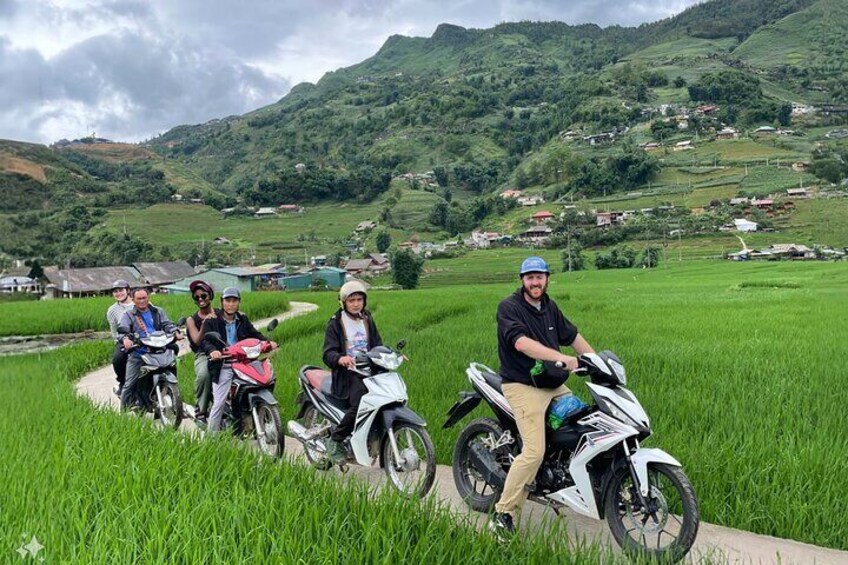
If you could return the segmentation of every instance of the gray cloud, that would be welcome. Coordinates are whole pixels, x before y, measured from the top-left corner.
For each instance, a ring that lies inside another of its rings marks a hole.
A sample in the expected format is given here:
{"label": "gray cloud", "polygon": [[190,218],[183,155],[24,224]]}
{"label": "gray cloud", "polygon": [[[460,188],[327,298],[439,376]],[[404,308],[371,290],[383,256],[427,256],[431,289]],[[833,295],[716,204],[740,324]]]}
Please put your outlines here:
{"label": "gray cloud", "polygon": [[184,123],[195,123],[251,110],[279,99],[295,82],[316,80],[325,72],[369,58],[391,34],[427,36],[443,21],[477,29],[515,20],[559,20],[574,24],[592,22],[601,25],[634,25],[667,17],[693,4],[696,0],[629,1],[625,0],[437,0],[326,0],[322,2],[257,0],[240,4],[229,0],[98,0],[80,0],[64,2],[0,0],[0,136],[31,141],[51,142],[60,137],[79,137],[95,129],[98,135],[122,140],[139,140]]}

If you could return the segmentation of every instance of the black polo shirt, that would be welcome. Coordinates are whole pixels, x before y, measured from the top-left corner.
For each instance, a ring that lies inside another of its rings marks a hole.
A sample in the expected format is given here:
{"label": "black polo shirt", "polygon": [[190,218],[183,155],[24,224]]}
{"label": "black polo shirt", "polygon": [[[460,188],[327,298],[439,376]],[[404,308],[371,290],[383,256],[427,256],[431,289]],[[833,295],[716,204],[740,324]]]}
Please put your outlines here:
{"label": "black polo shirt", "polygon": [[498,332],[498,345],[500,365],[500,375],[504,382],[516,382],[533,386],[530,376],[530,372],[536,361],[515,349],[516,341],[524,335],[554,350],[559,350],[560,346],[570,346],[578,336],[578,330],[570,321],[566,319],[556,304],[548,297],[547,293],[543,295],[540,310],[524,299],[523,288],[519,288],[516,292],[500,302],[497,312]]}

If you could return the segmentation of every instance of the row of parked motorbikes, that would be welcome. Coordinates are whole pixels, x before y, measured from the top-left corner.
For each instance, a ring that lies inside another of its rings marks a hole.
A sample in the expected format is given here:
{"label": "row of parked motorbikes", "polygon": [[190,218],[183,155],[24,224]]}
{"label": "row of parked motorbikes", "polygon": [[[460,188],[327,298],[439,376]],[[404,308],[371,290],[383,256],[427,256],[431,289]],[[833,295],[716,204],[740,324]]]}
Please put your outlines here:
{"label": "row of parked motorbikes", "polygon": [[[681,560],[693,545],[699,525],[699,510],[693,487],[676,459],[660,449],[640,446],[653,433],[647,414],[633,393],[627,389],[624,365],[612,352],[580,355],[577,373],[586,376],[593,403],[568,416],[557,429],[546,428],[546,453],[534,482],[528,486],[530,499],[553,509],[558,514],[567,507],[582,515],[606,520],[616,542],[628,553],[671,561]],[[340,466],[344,472],[349,461],[367,467],[378,462],[393,487],[406,494],[423,497],[432,489],[436,468],[435,450],[424,419],[408,407],[407,388],[398,370],[407,358],[401,352],[406,343],[402,341],[394,348],[380,346],[357,356],[355,370],[369,390],[360,402],[354,432],[346,445],[348,458]],[[460,431],[454,448],[452,469],[457,491],[474,511],[491,512],[500,495],[511,464],[521,451],[521,442],[512,411],[501,390],[501,376],[484,365],[472,362],[465,371],[473,390],[460,392],[460,399],[451,408],[443,428],[451,428],[485,400],[494,417],[474,418]],[[249,338],[223,348],[223,359],[232,365],[234,376],[225,411],[224,423],[237,437],[255,440],[262,452],[281,458],[285,445],[279,409],[273,393],[276,382],[269,343]],[[302,444],[307,460],[318,469],[327,470],[335,465],[326,455],[325,441],[344,415],[348,401],[332,396],[332,373],[310,364],[300,368],[296,418],[287,423],[288,433]],[[176,376],[175,335],[158,332],[134,340],[145,347],[140,393],[148,396],[154,417],[164,426],[177,428],[185,416],[193,417],[193,410],[183,406]],[[274,319],[267,329],[272,332],[278,322]],[[210,338],[221,340],[218,334],[207,334]]]}

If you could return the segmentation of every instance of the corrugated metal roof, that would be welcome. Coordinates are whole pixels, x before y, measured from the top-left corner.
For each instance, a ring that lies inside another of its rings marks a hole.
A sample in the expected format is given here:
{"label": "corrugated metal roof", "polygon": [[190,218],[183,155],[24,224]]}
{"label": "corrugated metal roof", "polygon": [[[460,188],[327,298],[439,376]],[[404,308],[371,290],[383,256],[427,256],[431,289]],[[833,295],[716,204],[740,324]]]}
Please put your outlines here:
{"label": "corrugated metal roof", "polygon": [[351,259],[346,263],[345,268],[346,271],[357,270],[367,270],[371,264],[372,259]]}
{"label": "corrugated metal roof", "polygon": [[142,279],[148,284],[153,285],[169,284],[184,278],[192,276],[196,274],[195,270],[187,261],[174,261],[170,262],[148,262],[134,263],[133,266],[140,274]]}
{"label": "corrugated metal roof", "polygon": [[240,277],[248,277],[266,275],[276,275],[283,274],[275,268],[261,267],[226,267],[224,268],[217,268],[212,270]]}
{"label": "corrugated metal roof", "polygon": [[71,293],[104,292],[111,289],[114,281],[121,279],[128,281],[131,286],[139,286],[145,284],[139,277],[138,272],[131,267],[119,266],[61,270],[50,267],[44,269],[45,276],[59,291]]}

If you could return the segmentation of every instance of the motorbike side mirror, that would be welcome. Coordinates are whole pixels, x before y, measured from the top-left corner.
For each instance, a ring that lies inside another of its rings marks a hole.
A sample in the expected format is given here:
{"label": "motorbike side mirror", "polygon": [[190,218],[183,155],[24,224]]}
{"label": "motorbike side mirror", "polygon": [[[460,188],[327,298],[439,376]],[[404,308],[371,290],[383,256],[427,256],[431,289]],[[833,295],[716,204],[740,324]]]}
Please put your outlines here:
{"label": "motorbike side mirror", "polygon": [[278,327],[279,323],[279,320],[275,318],[268,324],[267,329],[268,332],[271,332]]}
{"label": "motorbike side mirror", "polygon": [[180,317],[176,322],[176,326],[181,327],[185,325],[186,321],[186,317]]}
{"label": "motorbike side mirror", "polygon": [[208,338],[223,344],[226,346],[227,345],[224,341],[219,333],[215,332],[207,332],[204,334],[204,338]]}
{"label": "motorbike side mirror", "polygon": [[119,326],[116,331],[120,334],[129,334],[131,333],[131,329],[129,327],[123,326]]}
{"label": "motorbike side mirror", "polygon": [[396,348],[399,351],[406,347],[406,341],[404,340],[402,340],[398,342]]}

